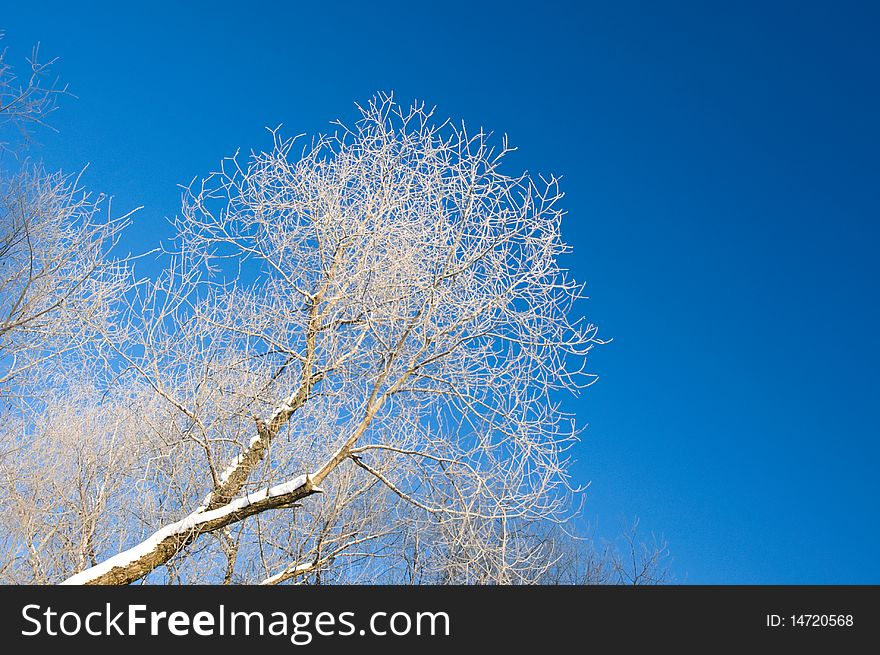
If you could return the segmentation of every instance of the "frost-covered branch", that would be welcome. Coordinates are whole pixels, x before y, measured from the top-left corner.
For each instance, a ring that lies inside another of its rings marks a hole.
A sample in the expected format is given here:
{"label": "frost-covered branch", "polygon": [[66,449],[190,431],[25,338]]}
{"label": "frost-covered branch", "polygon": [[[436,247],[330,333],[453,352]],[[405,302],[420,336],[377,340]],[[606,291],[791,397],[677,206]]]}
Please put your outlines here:
{"label": "frost-covered branch", "polygon": [[71,585],[82,584],[94,585],[103,584],[128,584],[144,576],[170,559],[183,548],[201,535],[219,530],[248,517],[270,510],[288,508],[298,501],[323,490],[313,485],[309,475],[303,475],[285,483],[252,493],[215,509],[195,512],[180,520],[164,527],[139,544],[69,578],[62,583]]}

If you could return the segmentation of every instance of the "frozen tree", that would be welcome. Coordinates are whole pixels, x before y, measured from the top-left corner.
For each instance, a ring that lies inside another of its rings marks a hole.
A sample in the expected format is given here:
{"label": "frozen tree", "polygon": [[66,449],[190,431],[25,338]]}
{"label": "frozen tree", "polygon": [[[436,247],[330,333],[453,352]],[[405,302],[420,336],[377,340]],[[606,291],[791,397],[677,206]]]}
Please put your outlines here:
{"label": "frozen tree", "polygon": [[32,373],[39,379],[46,371],[35,371],[45,361],[95,342],[98,333],[88,327],[109,320],[111,303],[126,287],[125,265],[106,257],[129,217],[110,218],[109,203],[102,195],[93,200],[82,188],[77,177],[47,172],[39,165],[20,160],[17,156],[28,143],[29,127],[43,122],[53,108],[56,95],[65,91],[56,85],[42,86],[41,81],[48,71],[47,64],[39,64],[35,51],[30,63],[31,73],[26,83],[19,83],[4,51],[0,56],[0,397],[21,391],[24,373]]}
{"label": "frozen tree", "polygon": [[109,256],[128,217],[112,218],[104,197],[90,198],[76,177],[52,174],[20,157],[33,126],[43,124],[62,88],[45,82],[47,70],[34,56],[27,81],[17,82],[3,55],[0,59],[0,127],[3,131],[0,186],[0,396],[4,413],[0,437],[0,581],[20,583],[121,584],[135,582],[195,583],[535,583],[653,581],[662,557],[631,540],[634,568],[617,551],[597,550],[566,532],[579,488],[569,478],[567,453],[578,427],[559,407],[560,397],[593,383],[584,359],[598,339],[596,327],[578,318],[581,289],[557,262],[568,249],[560,234],[562,196],[556,179],[508,174],[507,141],[436,119],[421,105],[404,107],[381,95],[362,109],[359,121],[306,143],[273,134],[270,151],[224,160],[218,171],[186,189],[173,243],[160,253],[161,274],[136,279],[130,261]]}
{"label": "frozen tree", "polygon": [[60,173],[47,173],[35,165],[25,167],[8,176],[0,176],[0,396],[24,382],[22,376],[47,360],[71,351],[81,351],[87,342],[95,342],[99,333],[92,328],[110,320],[113,302],[128,285],[124,264],[106,258],[128,217],[112,218],[104,213],[102,197],[95,201],[72,179]]}
{"label": "frozen tree", "polygon": [[573,419],[560,411],[556,393],[576,392],[594,380],[583,370],[585,354],[599,341],[594,325],[572,319],[581,290],[557,263],[568,248],[561,238],[558,180],[505,173],[506,139],[495,148],[489,135],[435,119],[420,105],[402,107],[381,95],[364,108],[359,121],[296,150],[297,140],[275,136],[272,150],[225,160],[219,170],[186,192],[166,273],[128,295],[119,320],[93,324],[113,350],[119,369],[115,382],[162,399],[150,423],[168,450],[153,461],[175,461],[176,478],[160,467],[144,466],[139,499],[175,487],[131,532],[136,545],[114,554],[115,544],[96,543],[97,566],[77,567],[69,583],[128,583],[150,575],[152,580],[279,582],[299,578],[349,580],[414,575],[425,581],[520,583],[535,581],[551,563],[524,526],[537,521],[563,521],[570,512],[572,491],[566,452],[577,434]]}
{"label": "frozen tree", "polygon": [[98,373],[98,363],[107,355],[102,335],[113,316],[113,306],[130,285],[126,263],[108,256],[129,217],[111,217],[107,198],[92,198],[82,187],[78,177],[49,172],[27,159],[31,127],[44,125],[58,95],[66,92],[56,84],[44,85],[49,65],[38,63],[36,48],[29,62],[30,74],[20,82],[4,51],[0,56],[0,419],[0,475],[3,485],[0,500],[3,552],[0,558],[0,577],[9,582],[50,582],[95,560],[92,534],[99,516],[106,520],[115,510],[106,506],[106,484],[94,495],[87,491],[100,477],[113,483],[109,467],[118,461],[118,452],[95,439],[99,404],[83,405],[83,392]]}

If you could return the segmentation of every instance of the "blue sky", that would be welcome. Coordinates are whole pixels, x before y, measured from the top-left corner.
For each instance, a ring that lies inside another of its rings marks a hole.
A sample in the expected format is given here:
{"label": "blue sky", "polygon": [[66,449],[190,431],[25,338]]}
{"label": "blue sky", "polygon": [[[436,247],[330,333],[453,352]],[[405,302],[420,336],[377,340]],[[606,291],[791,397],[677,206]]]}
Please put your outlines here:
{"label": "blue sky", "polygon": [[663,533],[670,543],[677,580],[692,583],[880,583],[878,549],[878,367],[877,244],[880,210],[880,88],[878,82],[880,9],[872,3],[824,2],[332,3],[250,3],[224,3],[7,3],[0,15],[11,57],[23,57],[37,40],[75,94],[52,118],[60,134],[42,133],[40,156],[51,166],[75,171],[90,161],[86,184],[113,195],[120,211],[144,204],[125,244],[139,251],[169,231],[162,220],[179,209],[179,185],[210,171],[223,155],[271,144],[264,127],[283,123],[288,134],[326,130],[331,119],[354,117],[354,104],[381,90],[436,105],[439,114],[508,134],[518,148],[511,167],[562,174],[568,212],[563,234],[575,249],[567,263],[590,291],[586,312],[614,342],[596,352],[592,368],[602,379],[570,406],[589,427],[577,452],[576,478],[591,482],[587,512],[600,534],[614,535],[623,518],[640,517],[643,531]]}

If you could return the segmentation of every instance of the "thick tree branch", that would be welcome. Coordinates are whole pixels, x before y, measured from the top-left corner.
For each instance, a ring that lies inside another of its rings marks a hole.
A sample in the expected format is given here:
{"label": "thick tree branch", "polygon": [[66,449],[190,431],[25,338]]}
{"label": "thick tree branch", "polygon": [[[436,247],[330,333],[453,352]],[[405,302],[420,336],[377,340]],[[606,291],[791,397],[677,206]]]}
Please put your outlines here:
{"label": "thick tree branch", "polygon": [[267,510],[288,508],[298,501],[323,490],[314,485],[310,476],[306,474],[286,483],[255,492],[221,507],[208,511],[197,511],[179,521],[166,526],[141,543],[65,580],[62,584],[100,585],[105,584],[129,584],[143,577],[168,561],[183,548],[203,534],[213,532]]}

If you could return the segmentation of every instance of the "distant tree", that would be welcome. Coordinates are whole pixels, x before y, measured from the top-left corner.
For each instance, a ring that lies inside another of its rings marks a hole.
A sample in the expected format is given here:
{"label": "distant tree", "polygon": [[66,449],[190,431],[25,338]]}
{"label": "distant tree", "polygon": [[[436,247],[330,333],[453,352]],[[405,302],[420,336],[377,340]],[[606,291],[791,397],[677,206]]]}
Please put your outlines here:
{"label": "distant tree", "polygon": [[553,563],[539,579],[541,584],[572,585],[655,585],[668,583],[673,579],[670,571],[671,559],[666,539],[653,535],[649,541],[642,540],[639,535],[639,522],[637,518],[617,539],[597,541],[588,536],[589,531],[582,526],[575,532],[573,526],[548,526],[546,538],[551,554],[549,558]]}

